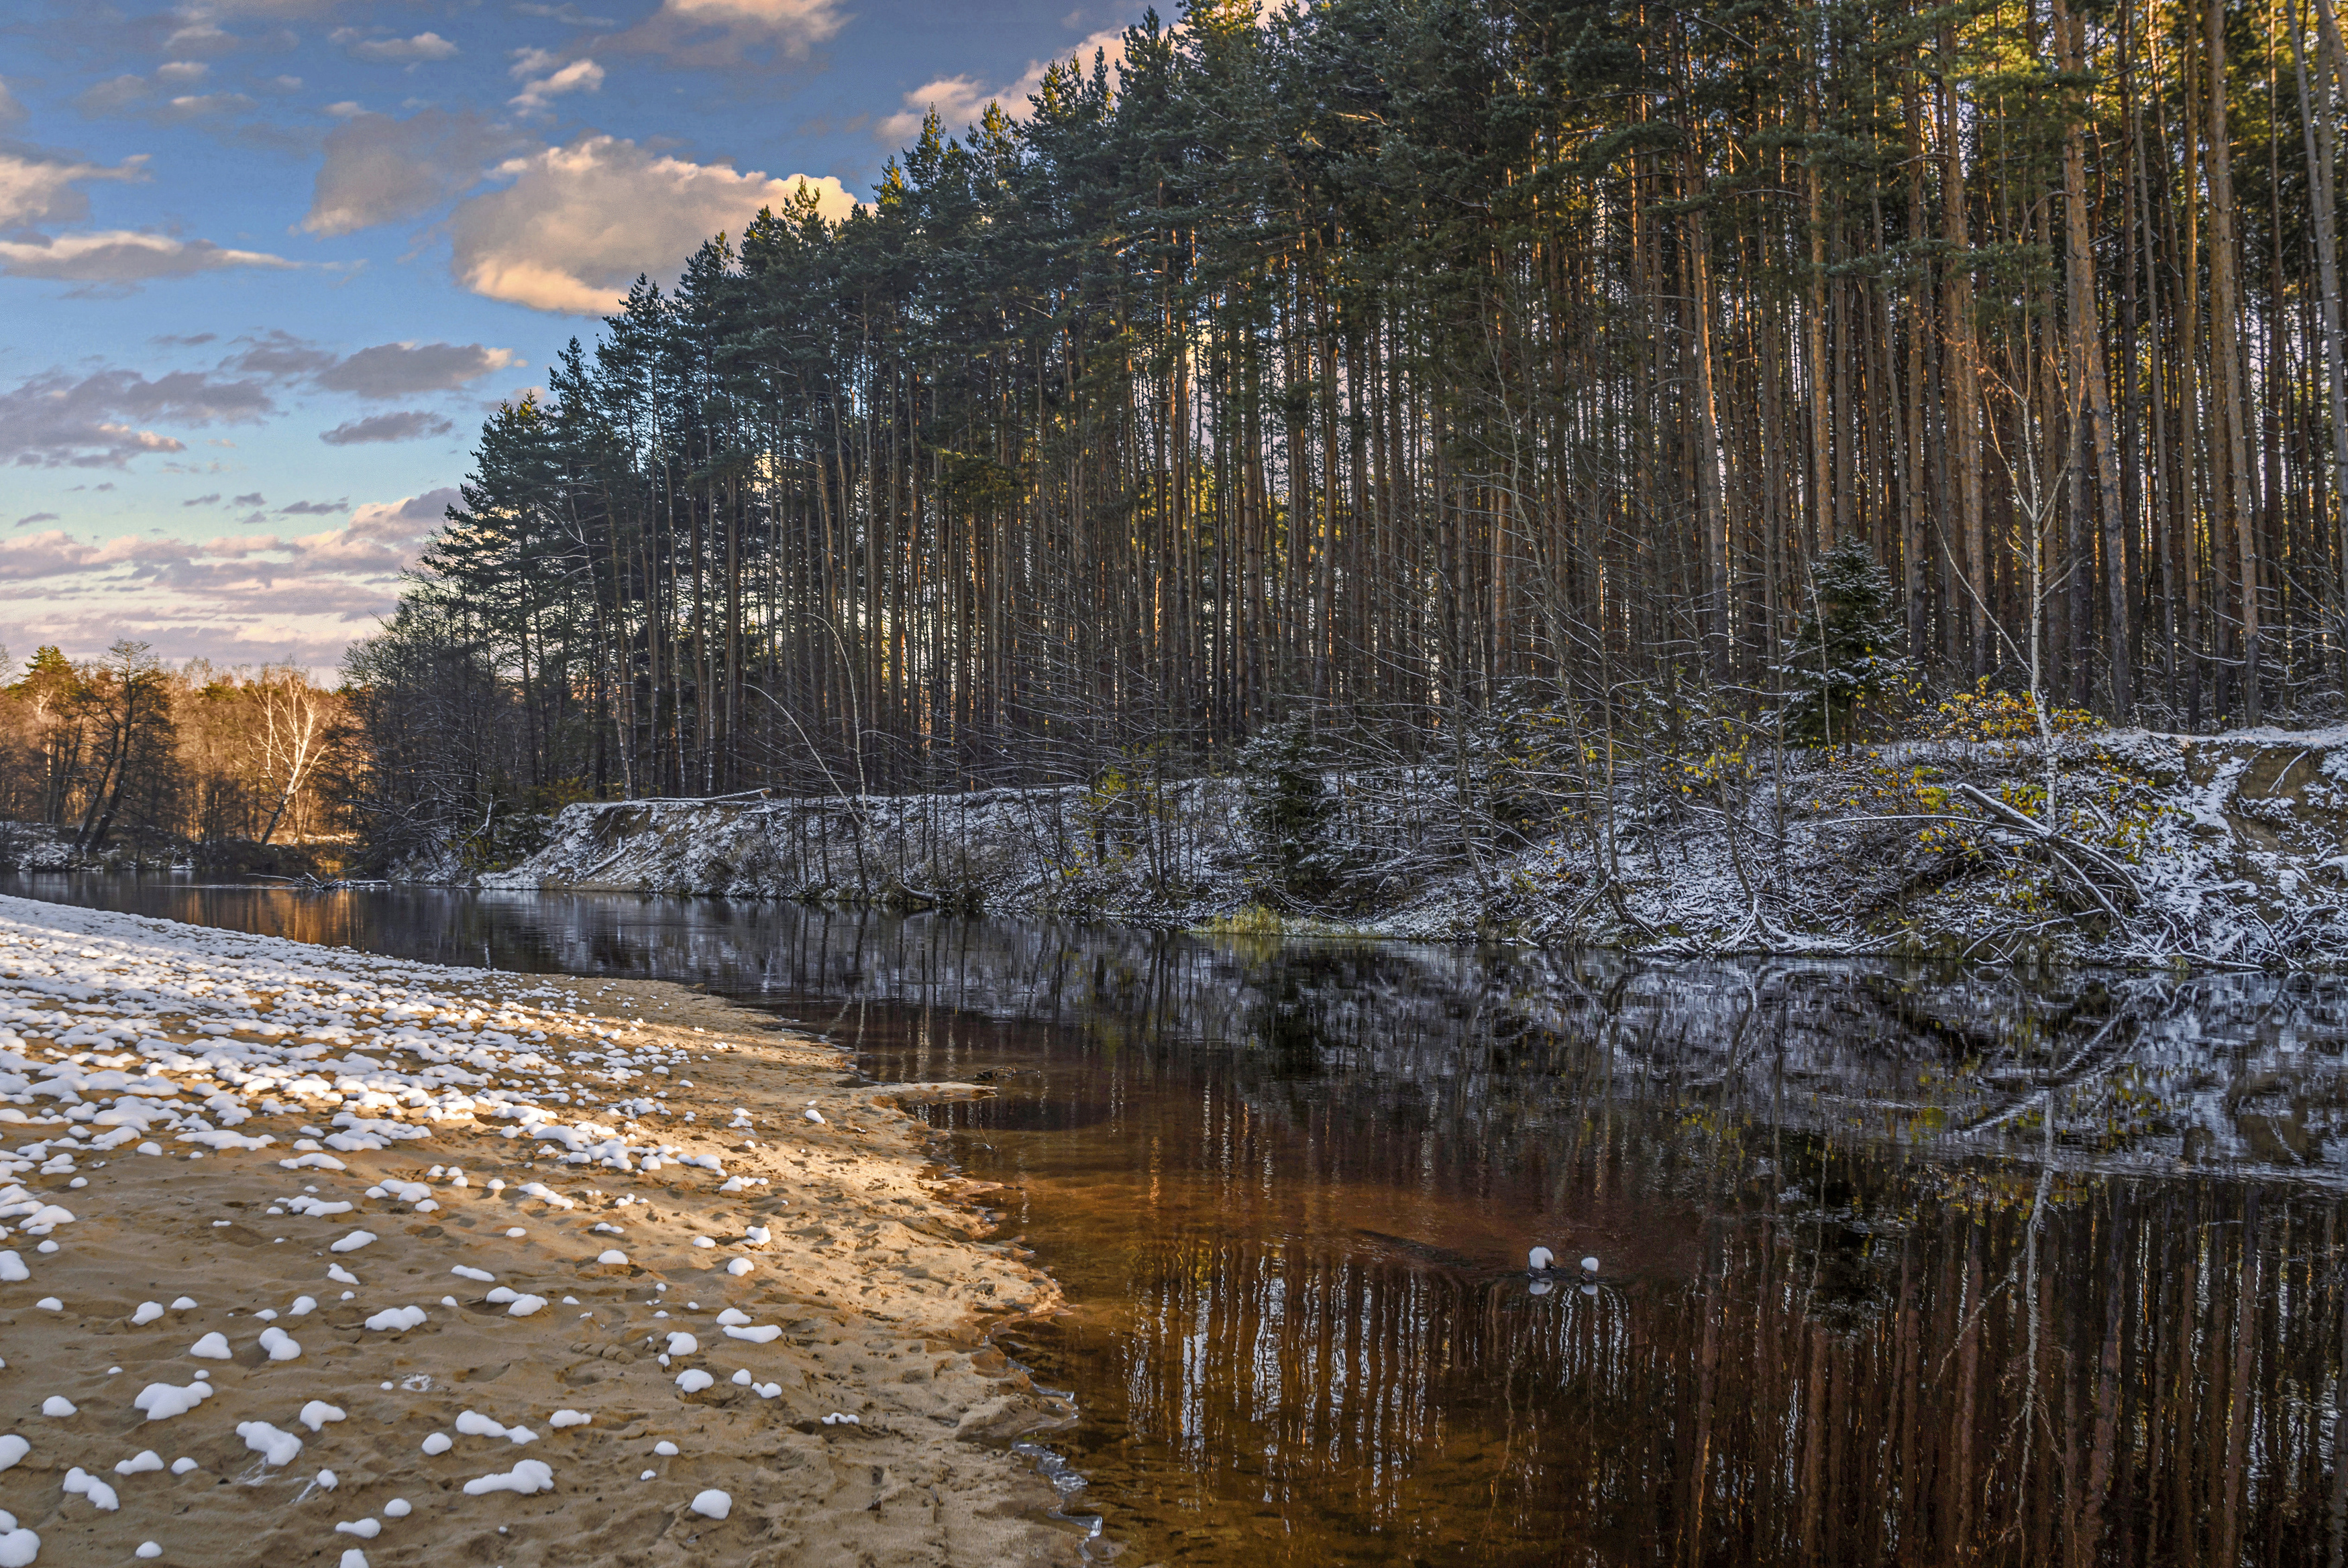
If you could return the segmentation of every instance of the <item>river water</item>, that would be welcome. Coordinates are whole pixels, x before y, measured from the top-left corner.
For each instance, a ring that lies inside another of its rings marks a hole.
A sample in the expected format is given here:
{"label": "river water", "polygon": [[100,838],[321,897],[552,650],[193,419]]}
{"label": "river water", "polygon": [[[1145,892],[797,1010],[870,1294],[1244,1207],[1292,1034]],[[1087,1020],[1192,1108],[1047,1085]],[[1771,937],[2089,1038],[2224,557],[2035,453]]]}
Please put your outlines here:
{"label": "river water", "polygon": [[[2348,989],[2307,979],[2050,976],[1785,962],[1659,967],[1520,951],[1231,940],[703,901],[398,890],[316,896],[172,881],[17,876],[0,889],[450,962],[690,980],[776,1011],[850,1047],[875,1079],[990,1081],[995,1098],[928,1109],[968,1174],[1004,1184],[989,1201],[1066,1288],[1073,1311],[1006,1336],[1044,1382],[1076,1392],[1081,1419],[1046,1440],[1088,1483],[1082,1499],[1126,1563],[2348,1563],[2348,1470],[2335,1461],[2348,1344],[2348,1142],[2343,1074]],[[1536,1243],[1600,1267],[1535,1281],[1523,1259]]]}

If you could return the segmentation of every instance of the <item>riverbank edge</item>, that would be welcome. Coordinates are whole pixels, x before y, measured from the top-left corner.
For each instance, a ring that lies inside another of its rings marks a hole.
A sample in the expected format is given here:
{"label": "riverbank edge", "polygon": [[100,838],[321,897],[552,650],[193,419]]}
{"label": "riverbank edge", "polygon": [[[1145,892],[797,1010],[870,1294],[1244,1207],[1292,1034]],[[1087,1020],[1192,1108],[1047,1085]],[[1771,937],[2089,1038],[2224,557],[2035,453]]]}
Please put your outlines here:
{"label": "riverbank edge", "polygon": [[[1266,850],[1249,837],[1244,780],[1201,778],[1165,786],[1144,815],[1095,789],[998,790],[954,795],[587,803],[564,808],[543,847],[506,871],[469,872],[448,856],[412,861],[400,879],[509,891],[563,891],[788,900],[815,906],[1093,921],[1220,935],[1517,944],[1667,958],[1887,957],[2200,968],[2326,968],[2348,961],[2348,728],[2186,736],[2133,730],[2064,734],[2051,757],[2036,741],[1921,741],[1764,759],[1718,757],[1633,799],[1626,785],[1617,813],[1489,856],[1433,856],[1427,868],[1317,910],[1266,881]],[[2052,774],[2064,832],[2045,835],[2032,825]]]}
{"label": "riverbank edge", "polygon": [[[498,1399],[501,1413],[572,1406],[590,1419],[528,1454],[554,1461],[558,1490],[618,1506],[564,1505],[564,1525],[526,1532],[545,1560],[656,1564],[767,1560],[766,1548],[928,1565],[1083,1562],[1082,1528],[1056,1517],[1060,1496],[1012,1442],[1073,1419],[990,1343],[996,1328],[1058,1308],[1057,1284],[993,1233],[975,1199],[987,1189],[943,1168],[933,1132],[905,1104],[991,1091],[976,1084],[870,1084],[850,1075],[841,1049],[790,1031],[767,1014],[680,984],[409,965],[451,1007],[528,1011],[552,1032],[595,1023],[634,1028],[630,1039],[696,1058],[673,1079],[658,1134],[675,1155],[634,1173],[640,1208],[618,1208],[546,1143],[483,1122],[443,1122],[380,1152],[366,1141],[289,1178],[278,1162],[328,1109],[314,1102],[233,1119],[237,1132],[198,1167],[167,1156],[16,1176],[36,1199],[70,1198],[78,1218],[0,1302],[16,1397],[4,1420],[38,1440],[28,1456],[0,1470],[0,1506],[39,1533],[54,1561],[112,1561],[157,1528],[130,1507],[93,1512],[74,1503],[67,1426],[91,1426],[108,1462],[158,1434],[137,1424],[114,1438],[107,1413],[143,1378],[58,1378],[90,1339],[129,1326],[129,1281],[176,1249],[190,1264],[146,1289],[208,1305],[233,1298],[309,1248],[249,1248],[286,1189],[434,1183],[430,1201],[360,1202],[318,1239],[371,1221],[368,1246],[347,1260],[366,1276],[439,1275],[489,1206],[528,1220],[529,1247],[555,1222],[583,1231],[592,1214],[695,1233],[673,1260],[630,1238],[625,1263],[534,1261],[530,1266],[626,1327],[568,1327],[569,1310],[512,1319],[493,1303],[392,1339],[362,1331],[355,1307],[289,1319],[322,1359],[395,1359],[403,1382],[354,1380],[310,1452],[339,1468],[339,1489],[296,1512],[329,1476],[289,1501],[258,1484],[214,1489],[211,1476],[243,1461],[190,1444],[201,1461],[170,1525],[178,1560],[261,1563],[312,1555],[331,1518],[376,1506],[369,1492],[448,1493],[455,1478],[431,1475],[410,1439],[345,1460],[330,1440],[417,1419],[411,1384],[469,1403]],[[767,1383],[709,1378],[695,1391],[645,1347],[649,1307],[709,1296],[789,1325],[747,1346],[722,1337],[701,1299],[657,1329],[695,1329],[706,1358],[768,1352]],[[142,917],[8,898],[0,912],[74,943],[90,933],[239,935]],[[530,1563],[523,1541],[470,1527],[427,1539],[366,1538],[373,1568],[482,1553]],[[219,1392],[266,1389],[272,1357],[242,1351],[211,1373]],[[229,1234],[168,1213],[193,1182],[236,1217]],[[712,1484],[740,1501],[730,1521],[698,1510]],[[159,1331],[183,1345],[201,1319],[176,1307]],[[695,1433],[678,1458],[653,1457],[655,1435]],[[302,959],[331,972],[351,950],[308,947]],[[136,1372],[148,1355],[117,1339],[103,1349]],[[719,1122],[728,1113],[759,1129],[758,1150]],[[763,1222],[746,1248],[736,1214],[747,1207]],[[76,1419],[46,1420],[50,1384]],[[17,1112],[0,1137],[41,1130]],[[570,1192],[526,1201],[549,1177]],[[205,1044],[192,1008],[184,1046]],[[637,1499],[619,1498],[649,1458]],[[770,1197],[730,1195],[764,1180]],[[726,1188],[706,1180],[722,1158]]]}
{"label": "riverbank edge", "polygon": [[[738,1089],[748,1105],[768,1101],[768,1114],[791,1119],[795,1136],[813,1140],[842,1127],[904,1143],[914,1153],[917,1186],[935,1206],[925,1218],[945,1234],[932,1237],[959,1249],[980,1286],[1009,1274],[1025,1284],[1025,1296],[993,1311],[968,1305],[947,1337],[967,1362],[957,1367],[962,1395],[953,1439],[983,1455],[988,1470],[1000,1470],[998,1507],[1004,1522],[1041,1524],[1041,1531],[1013,1530],[1029,1562],[1086,1563],[1087,1519],[1065,1512],[1067,1497],[1017,1448],[1075,1422],[1076,1409],[1066,1396],[1039,1390],[1025,1368],[994,1346],[995,1334],[1066,1309],[1060,1284],[1024,1247],[994,1239],[1000,1225],[984,1200],[1003,1184],[964,1177],[950,1156],[950,1135],[922,1120],[910,1106],[994,1097],[994,1088],[974,1082],[871,1081],[856,1070],[849,1049],[811,1037],[755,1006],[684,982],[541,973],[528,978],[563,989],[580,1011],[619,1023],[630,1016],[613,1004],[618,996],[664,999],[684,1011],[672,1027],[734,1038],[767,1036],[770,1051],[828,1054],[835,1064],[800,1104],[800,1085],[746,1081],[747,1075],[706,1072],[698,1089]],[[893,1293],[908,1295],[941,1282],[941,1269],[930,1261],[917,1278],[899,1273]],[[903,1165],[877,1140],[865,1144],[859,1163]],[[1014,1544],[1006,1540],[990,1544],[983,1555],[947,1559],[953,1563],[993,1563]],[[870,1117],[886,1126],[867,1128],[846,1120],[849,1113]],[[713,1111],[732,1094],[712,1092],[705,1102]],[[723,1062],[759,1057],[738,1047]],[[821,1124],[805,1118],[809,1108],[826,1115]]]}

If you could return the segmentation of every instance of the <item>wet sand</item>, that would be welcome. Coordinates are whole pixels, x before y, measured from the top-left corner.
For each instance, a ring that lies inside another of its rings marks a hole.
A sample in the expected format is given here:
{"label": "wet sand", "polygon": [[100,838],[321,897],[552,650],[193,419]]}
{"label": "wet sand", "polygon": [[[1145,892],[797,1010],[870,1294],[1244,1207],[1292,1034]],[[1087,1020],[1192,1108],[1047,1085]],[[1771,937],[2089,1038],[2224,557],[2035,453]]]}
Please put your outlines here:
{"label": "wet sand", "polygon": [[[1,1238],[28,1277],[0,1282],[0,1428],[30,1446],[0,1477],[0,1554],[36,1532],[39,1564],[129,1563],[215,1564],[923,1564],[1078,1562],[1080,1532],[1046,1516],[1056,1494],[1008,1440],[1066,1417],[983,1338],[991,1324],[1057,1306],[1054,1286],[1008,1245],[989,1240],[970,1184],[942,1179],[925,1128],[891,1102],[910,1092],[855,1085],[838,1050],[781,1032],[761,1016],[679,987],[406,968],[407,995],[447,1020],[493,1018],[545,1030],[524,1050],[547,1068],[490,1071],[557,1115],[533,1122],[437,1111],[424,1135],[350,1149],[325,1112],[357,1100],[354,1082],[331,1100],[280,1080],[221,1135],[130,1127],[156,1154],[88,1137],[98,1122],[45,1089],[0,1110],[21,1199],[69,1207],[71,1221]],[[200,999],[151,1009],[142,1050],[202,1050],[209,1020]],[[556,1128],[582,1111],[625,1130],[635,1157],[582,1163]],[[171,1075],[219,1118],[221,1080],[185,1067]],[[135,1403],[150,1384],[192,1408],[152,1420]],[[20,1026],[19,1069],[67,1051]],[[309,948],[318,972],[367,969],[362,956]],[[238,1026],[274,1010],[248,977]],[[78,1106],[110,1103],[81,1059]],[[40,907],[5,900],[12,926],[37,927]],[[638,1068],[606,1081],[615,1044]],[[191,1354],[218,1333],[228,1358]]]}

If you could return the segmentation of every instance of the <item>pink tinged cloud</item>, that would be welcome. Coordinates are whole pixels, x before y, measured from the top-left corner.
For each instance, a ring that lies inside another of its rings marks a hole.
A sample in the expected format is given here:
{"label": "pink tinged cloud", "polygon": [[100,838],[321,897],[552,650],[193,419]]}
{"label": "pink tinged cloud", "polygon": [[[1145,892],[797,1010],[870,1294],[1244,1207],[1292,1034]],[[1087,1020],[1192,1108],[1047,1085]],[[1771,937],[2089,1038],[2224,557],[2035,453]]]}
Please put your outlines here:
{"label": "pink tinged cloud", "polygon": [[321,387],[372,399],[392,399],[417,394],[451,390],[492,373],[521,363],[511,351],[478,344],[423,343],[405,340],[361,349],[318,371],[314,379]]}
{"label": "pink tinged cloud", "polygon": [[669,275],[683,257],[718,231],[738,234],[761,208],[782,204],[802,182],[813,190],[822,214],[837,220],[853,210],[854,200],[837,179],[778,178],[656,154],[623,138],[597,134],[505,162],[496,172],[510,183],[462,201],[449,219],[452,271],[459,282],[476,293],[546,311],[601,315],[618,308],[639,274]]}
{"label": "pink tinged cloud", "polygon": [[278,328],[238,338],[239,350],[223,360],[221,368],[281,380],[307,380],[319,388],[373,400],[387,400],[457,389],[490,374],[524,364],[511,350],[476,343],[421,343],[411,340],[375,344],[345,356]]}
{"label": "pink tinged cloud", "polygon": [[139,454],[184,451],[183,441],[141,425],[163,422],[191,426],[253,423],[277,411],[267,387],[256,380],[216,377],[197,372],[175,372],[149,380],[126,369],[100,371],[77,378],[64,371],[45,372],[0,393],[0,461],[21,466],[121,467]]}
{"label": "pink tinged cloud", "polygon": [[15,647],[55,641],[75,656],[96,652],[124,634],[149,641],[164,658],[279,658],[289,653],[326,665],[394,609],[401,578],[458,493],[445,487],[396,501],[351,507],[339,526],[295,536],[257,531],[207,539],[154,537],[85,541],[54,528],[0,540],[0,641]]}

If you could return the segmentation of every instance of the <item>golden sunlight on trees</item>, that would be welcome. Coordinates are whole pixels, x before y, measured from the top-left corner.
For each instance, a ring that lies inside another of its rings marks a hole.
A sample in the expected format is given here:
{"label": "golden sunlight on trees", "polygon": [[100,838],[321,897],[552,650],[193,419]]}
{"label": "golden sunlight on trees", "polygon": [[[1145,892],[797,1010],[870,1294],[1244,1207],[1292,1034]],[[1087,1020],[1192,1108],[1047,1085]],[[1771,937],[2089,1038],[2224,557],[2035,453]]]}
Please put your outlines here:
{"label": "golden sunlight on trees", "polygon": [[52,646],[38,650],[17,679],[0,689],[0,816],[57,827],[84,853],[197,844],[305,842],[337,835],[339,819],[322,786],[347,746],[345,699],[291,666],[265,666],[257,671],[216,670],[199,660],[175,671],[160,662],[146,645],[120,641],[101,659],[76,663]]}

